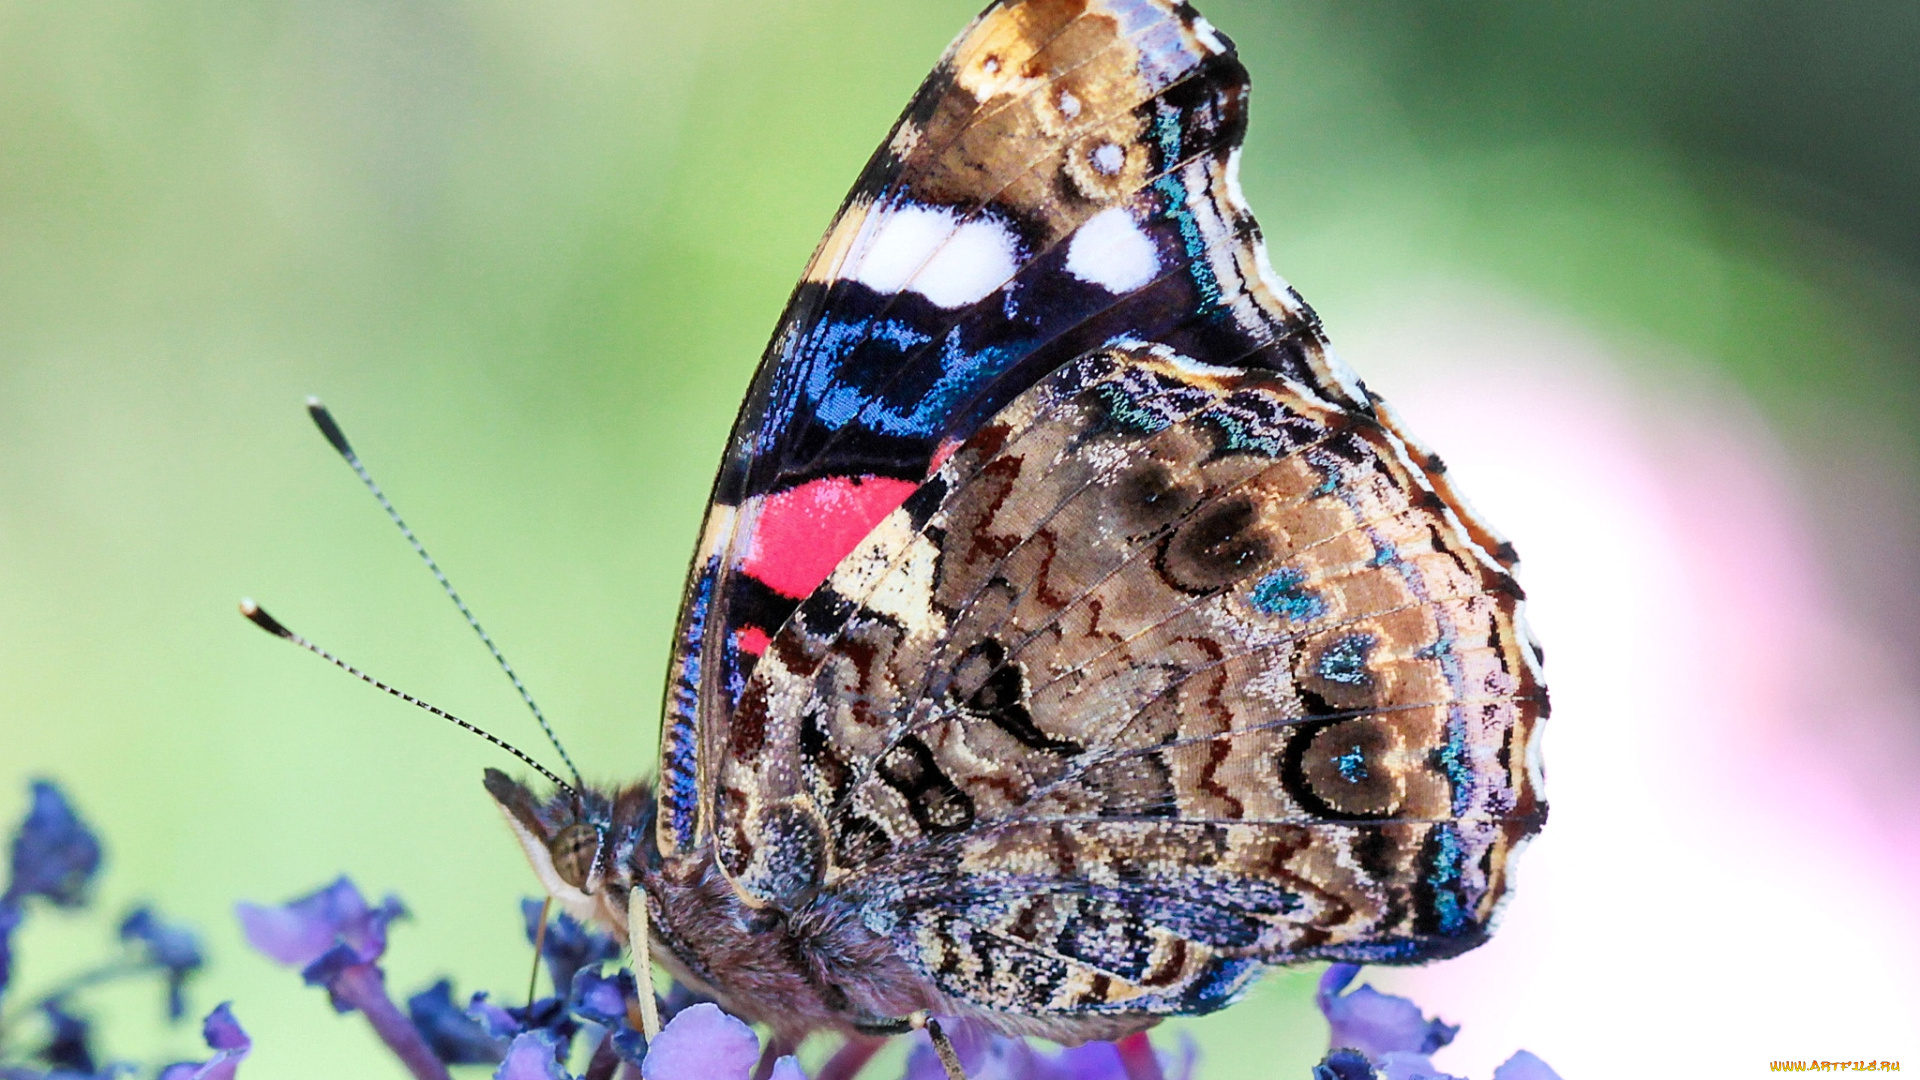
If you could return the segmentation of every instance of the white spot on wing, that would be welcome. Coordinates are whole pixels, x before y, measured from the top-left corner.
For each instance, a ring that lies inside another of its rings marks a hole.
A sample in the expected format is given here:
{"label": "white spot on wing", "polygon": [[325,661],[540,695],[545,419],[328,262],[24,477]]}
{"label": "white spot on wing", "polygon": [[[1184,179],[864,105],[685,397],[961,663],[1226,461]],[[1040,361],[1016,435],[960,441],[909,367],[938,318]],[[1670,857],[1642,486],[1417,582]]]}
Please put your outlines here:
{"label": "white spot on wing", "polygon": [[1018,243],[1000,222],[982,216],[959,224],[951,210],[907,204],[870,215],[850,257],[848,277],[880,293],[891,294],[909,288],[944,308],[956,308],[985,298],[1013,276],[1018,267]]}
{"label": "white spot on wing", "polygon": [[1192,31],[1203,46],[1216,55],[1222,54],[1227,51],[1224,43],[1211,23],[1205,17],[1197,17],[1192,24]]}
{"label": "white spot on wing", "polygon": [[991,294],[1012,277],[1018,268],[1018,245],[1013,235],[999,222],[983,218],[977,218],[959,226],[953,237],[933,257],[917,277],[911,287],[941,307],[951,309],[975,302]]}
{"label": "white spot on wing", "polygon": [[1125,151],[1115,143],[1106,143],[1098,147],[1091,156],[1091,163],[1098,172],[1110,176],[1117,174],[1125,163]]}
{"label": "white spot on wing", "polygon": [[955,230],[950,211],[912,205],[870,212],[849,259],[847,276],[882,294],[896,293],[906,286],[934,252]]}
{"label": "white spot on wing", "polygon": [[1099,213],[1080,226],[1070,241],[1066,264],[1068,271],[1081,280],[1097,285],[1117,295],[1132,291],[1151,282],[1160,272],[1159,254],[1152,241],[1123,208],[1115,207]]}
{"label": "white spot on wing", "polygon": [[1058,109],[1066,118],[1071,119],[1077,118],[1081,111],[1081,103],[1073,94],[1063,88],[1058,95]]}

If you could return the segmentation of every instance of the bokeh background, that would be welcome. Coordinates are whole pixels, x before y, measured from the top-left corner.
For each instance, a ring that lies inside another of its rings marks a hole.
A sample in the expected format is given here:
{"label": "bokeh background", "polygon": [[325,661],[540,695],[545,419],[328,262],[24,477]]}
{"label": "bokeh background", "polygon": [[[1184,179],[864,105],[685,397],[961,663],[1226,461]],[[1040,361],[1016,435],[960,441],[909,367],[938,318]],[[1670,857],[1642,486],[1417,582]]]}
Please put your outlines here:
{"label": "bokeh background", "polygon": [[[242,945],[229,905],[289,898],[344,872],[413,908],[389,955],[391,983],[408,992],[440,974],[510,994],[527,976],[514,901],[534,884],[477,783],[495,752],[251,629],[233,611],[243,593],[354,661],[539,753],[537,734],[479,646],[301,411],[320,393],[523,673],[590,773],[611,779],[651,770],[663,666],[681,577],[726,427],[783,300],[852,177],[975,0],[265,0],[0,0],[0,820],[17,820],[30,776],[56,776],[107,838],[106,908],[149,899],[207,933],[213,964],[194,989],[196,1013],[229,998],[259,1043],[248,1076],[398,1076],[363,1029]],[[1256,79],[1244,179],[1280,269],[1318,308],[1349,359],[1452,464],[1476,503],[1517,542],[1557,705],[1546,744],[1554,820],[1526,858],[1502,935],[1480,953],[1415,973],[1369,973],[1464,1027],[1438,1064],[1475,1078],[1524,1045],[1568,1076],[1761,1074],[1770,1059],[1920,1058],[1920,190],[1920,9],[1899,0],[1602,0],[1576,5],[1446,0],[1208,0]],[[1324,1047],[1307,972],[1274,974],[1246,1004],[1192,1024],[1209,1080],[1302,1077]],[[22,934],[15,1001],[109,948],[105,920],[36,915]],[[159,1024],[148,987],[94,998],[112,1054],[150,1062],[192,1056],[198,1032]]]}

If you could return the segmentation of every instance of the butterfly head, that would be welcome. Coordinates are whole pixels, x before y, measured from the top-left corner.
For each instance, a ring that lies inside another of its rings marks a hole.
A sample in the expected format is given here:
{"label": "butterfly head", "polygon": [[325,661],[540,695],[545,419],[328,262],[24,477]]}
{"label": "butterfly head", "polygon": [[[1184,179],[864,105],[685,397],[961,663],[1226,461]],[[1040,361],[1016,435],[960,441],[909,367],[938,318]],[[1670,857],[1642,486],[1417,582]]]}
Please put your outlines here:
{"label": "butterfly head", "polygon": [[634,857],[649,828],[653,804],[650,786],[641,783],[611,793],[590,788],[559,790],[542,800],[526,786],[496,769],[487,769],[484,782],[545,889],[574,918],[619,925],[624,917],[624,897],[633,880]]}

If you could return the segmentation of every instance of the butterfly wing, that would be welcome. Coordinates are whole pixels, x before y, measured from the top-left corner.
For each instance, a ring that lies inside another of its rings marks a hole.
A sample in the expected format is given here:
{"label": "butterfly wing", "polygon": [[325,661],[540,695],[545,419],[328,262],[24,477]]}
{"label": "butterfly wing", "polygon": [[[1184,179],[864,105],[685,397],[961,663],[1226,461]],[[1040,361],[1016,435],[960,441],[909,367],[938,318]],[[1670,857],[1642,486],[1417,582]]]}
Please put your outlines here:
{"label": "butterfly wing", "polygon": [[828,889],[894,938],[938,989],[973,1010],[1034,1016],[1201,1013],[1232,1001],[1263,965],[1307,959],[1410,961],[1454,954],[1480,942],[1505,885],[1507,857],[1544,822],[1535,747],[1546,700],[1510,570],[1458,512],[1437,464],[1373,414],[1343,407],[1270,370],[1206,365],[1162,345],[1126,342],[1087,355],[1043,380],[978,431],[840,565],[781,631],[746,683],[720,779],[719,863],[746,896],[778,907]]}
{"label": "butterfly wing", "polygon": [[1327,349],[1311,310],[1271,272],[1234,178],[1245,119],[1247,79],[1229,44],[1189,7],[1155,0],[1020,0],[993,5],[948,50],[861,176],[805,273],[757,371],[729,442],[683,603],[663,722],[660,846],[668,856],[702,846],[713,830],[712,798],[733,712],[759,655],[798,605],[865,534],[926,479],[937,457],[1061,364],[1120,335],[1167,344],[1210,361],[1273,370],[1348,408],[1368,409],[1367,392]]}

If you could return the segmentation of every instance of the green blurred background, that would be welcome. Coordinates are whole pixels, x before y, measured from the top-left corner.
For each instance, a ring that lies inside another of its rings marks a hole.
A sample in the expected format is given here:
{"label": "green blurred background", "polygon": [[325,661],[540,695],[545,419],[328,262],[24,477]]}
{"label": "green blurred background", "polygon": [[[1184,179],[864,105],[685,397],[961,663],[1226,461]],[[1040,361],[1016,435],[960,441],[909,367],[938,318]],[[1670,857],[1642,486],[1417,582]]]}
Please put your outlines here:
{"label": "green blurred background", "polygon": [[[397,991],[452,973],[460,990],[518,987],[529,963],[513,904],[533,883],[477,783],[496,753],[250,629],[233,611],[243,594],[354,662],[536,751],[537,735],[484,653],[300,410],[305,394],[321,394],[530,684],[590,774],[611,779],[651,770],[662,670],[682,574],[727,425],[783,300],[851,179],[947,40],[975,13],[974,0],[570,0],[526,5],[485,0],[0,1],[0,821],[18,818],[29,776],[58,777],[109,843],[105,906],[150,899],[208,933],[213,965],[195,988],[196,1012],[229,998],[258,1042],[250,1076],[398,1075],[363,1030],[243,946],[228,911],[234,899],[279,901],[348,871],[369,892],[397,891],[418,917],[398,930],[388,969]],[[1616,340],[1655,344],[1745,391],[1804,465],[1813,503],[1852,514],[1847,475],[1877,476],[1875,554],[1854,557],[1844,525],[1827,530],[1841,576],[1911,658],[1914,587],[1920,160],[1920,8],[1895,0],[1530,3],[1210,0],[1204,12],[1236,41],[1256,83],[1244,181],[1282,271],[1341,335],[1431,280],[1475,282]],[[1195,1024],[1214,1080],[1303,1075],[1322,1047],[1307,974],[1273,977],[1250,1004]],[[36,916],[22,935],[15,1001],[108,947],[102,920]],[[144,987],[101,996],[110,1053],[148,1061],[196,1054],[194,1025],[164,1028]]]}

